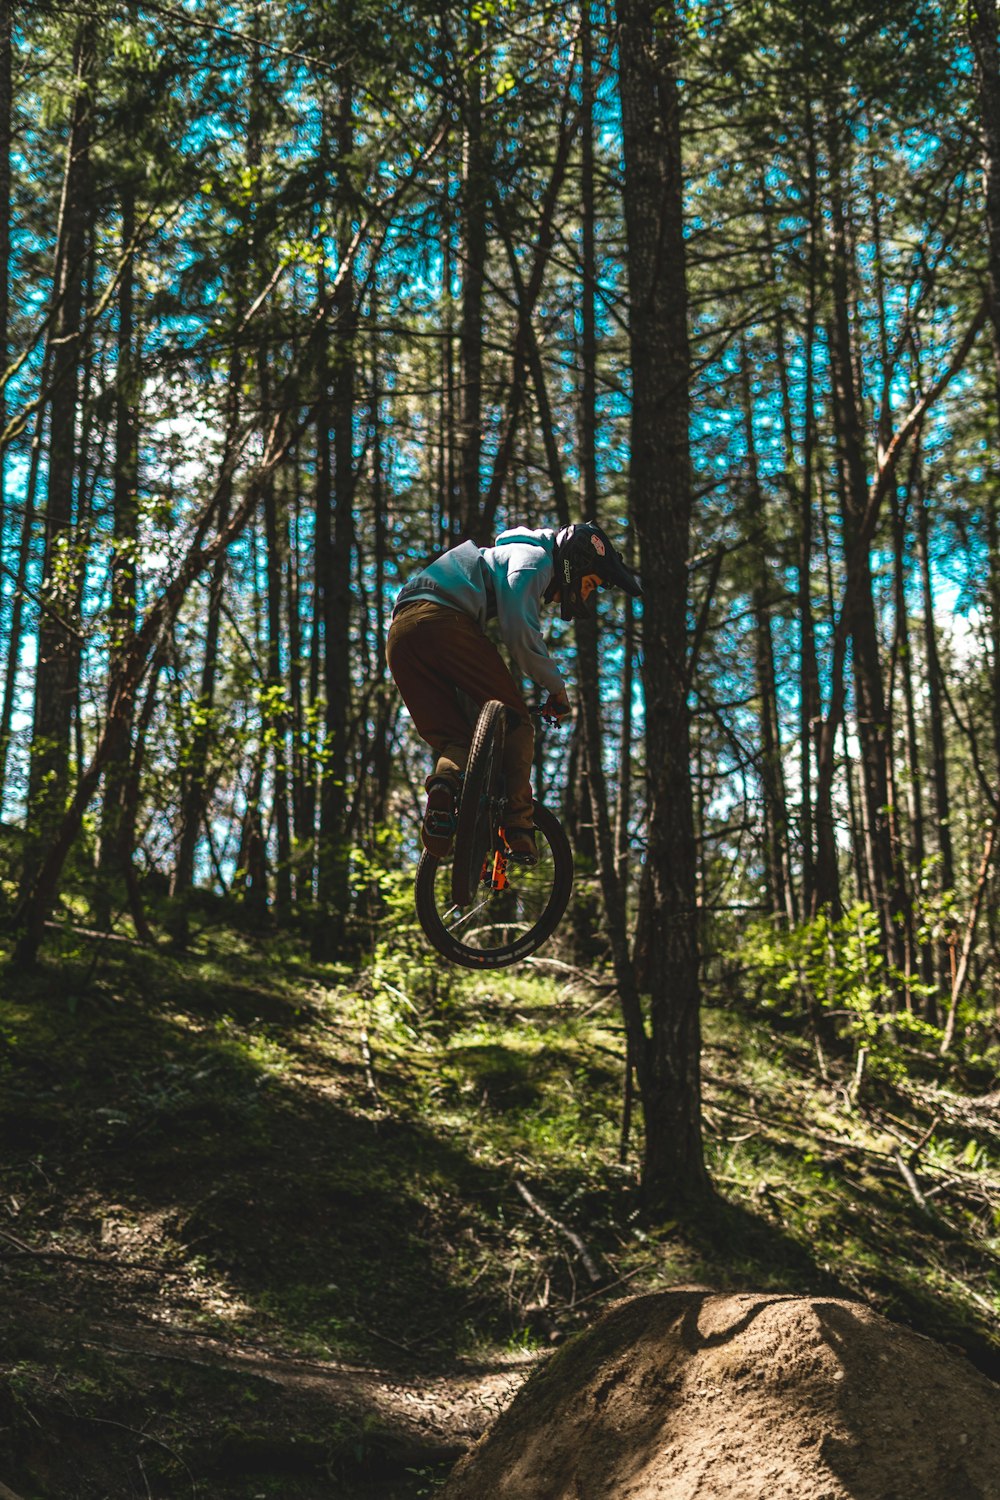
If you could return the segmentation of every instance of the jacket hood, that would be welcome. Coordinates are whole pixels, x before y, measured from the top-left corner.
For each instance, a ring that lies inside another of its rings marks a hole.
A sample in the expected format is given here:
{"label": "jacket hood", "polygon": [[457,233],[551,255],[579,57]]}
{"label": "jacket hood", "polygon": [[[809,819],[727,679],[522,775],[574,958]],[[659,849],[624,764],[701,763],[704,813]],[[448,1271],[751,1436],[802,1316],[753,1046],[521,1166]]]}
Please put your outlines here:
{"label": "jacket hood", "polygon": [[554,529],[550,528],[531,529],[526,527],[519,527],[506,530],[497,535],[494,545],[499,547],[517,544],[530,544],[538,546],[551,553],[556,533]]}

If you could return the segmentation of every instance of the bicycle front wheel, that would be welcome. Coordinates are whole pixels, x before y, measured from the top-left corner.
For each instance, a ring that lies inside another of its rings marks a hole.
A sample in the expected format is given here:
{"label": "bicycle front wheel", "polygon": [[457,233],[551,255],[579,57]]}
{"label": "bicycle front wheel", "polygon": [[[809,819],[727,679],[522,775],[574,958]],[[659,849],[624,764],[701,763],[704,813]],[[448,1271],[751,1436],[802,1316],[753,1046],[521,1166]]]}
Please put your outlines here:
{"label": "bicycle front wheel", "polygon": [[555,815],[535,803],[534,818],[539,859],[535,866],[507,865],[505,886],[497,891],[492,884],[492,862],[487,858],[465,905],[455,903],[452,893],[453,870],[450,860],[438,860],[425,851],[418,867],[415,892],[417,914],[424,932],[435,949],[452,962],[472,969],[503,968],[522,960],[537,950],[551,935],[564,913],[573,887],[573,860],[569,841]]}

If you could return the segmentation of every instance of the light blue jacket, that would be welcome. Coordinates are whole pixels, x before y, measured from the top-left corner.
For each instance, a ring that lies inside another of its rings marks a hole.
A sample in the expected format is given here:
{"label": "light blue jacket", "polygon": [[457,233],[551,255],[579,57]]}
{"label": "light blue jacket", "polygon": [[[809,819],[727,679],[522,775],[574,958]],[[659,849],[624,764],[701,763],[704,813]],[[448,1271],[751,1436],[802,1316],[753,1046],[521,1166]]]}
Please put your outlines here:
{"label": "light blue jacket", "polygon": [[541,634],[540,605],[553,576],[554,529],[517,528],[500,533],[492,548],[479,548],[470,540],[446,552],[406,583],[395,601],[397,610],[405,601],[430,600],[467,613],[484,629],[488,620],[496,618],[501,637],[514,660],[528,678],[551,693],[565,693],[565,682],[549,655]]}

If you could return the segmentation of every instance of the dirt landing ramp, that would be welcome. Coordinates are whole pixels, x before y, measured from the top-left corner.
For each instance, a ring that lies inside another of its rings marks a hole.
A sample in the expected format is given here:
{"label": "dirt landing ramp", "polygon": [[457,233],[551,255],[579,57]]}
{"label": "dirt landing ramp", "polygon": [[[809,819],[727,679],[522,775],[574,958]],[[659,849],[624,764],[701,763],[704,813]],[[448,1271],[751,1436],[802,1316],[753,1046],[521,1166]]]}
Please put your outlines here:
{"label": "dirt landing ramp", "polygon": [[706,1500],[1000,1500],[1000,1389],[946,1348],[895,1326],[858,1303],[830,1299],[681,1290],[640,1297],[615,1306],[596,1326],[558,1351],[527,1384],[479,1445],[461,1461],[442,1493],[442,1500]]}

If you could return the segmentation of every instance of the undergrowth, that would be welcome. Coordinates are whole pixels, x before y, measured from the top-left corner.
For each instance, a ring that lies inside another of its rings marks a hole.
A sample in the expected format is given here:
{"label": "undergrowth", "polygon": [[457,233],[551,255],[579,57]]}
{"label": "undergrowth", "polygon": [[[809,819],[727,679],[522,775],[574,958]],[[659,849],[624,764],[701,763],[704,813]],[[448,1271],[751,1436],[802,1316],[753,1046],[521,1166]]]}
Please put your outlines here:
{"label": "undergrowth", "polygon": [[491,976],[467,976],[386,941],[360,973],[310,963],[303,948],[215,929],[185,956],[63,936],[35,975],[5,979],[0,1009],[0,1317],[4,1336],[0,1409],[10,1466],[0,1477],[24,1496],[243,1495],[302,1495],[429,1495],[455,1455],[445,1433],[403,1436],[353,1370],[394,1369],[397,1380],[432,1381],[519,1368],[590,1322],[615,1297],[682,1283],[848,1293],[962,1349],[994,1375],[1000,1367],[1000,1130],[988,1101],[942,1065],[908,1069],[899,1039],[892,1066],[858,1074],[855,1047],[817,1049],[772,985],[758,1003],[708,1004],[704,1013],[705,1153],[718,1198],[694,1219],[650,1224],[642,1215],[638,1176],[642,1139],[622,1140],[624,1033],[608,979],[543,962]]}

